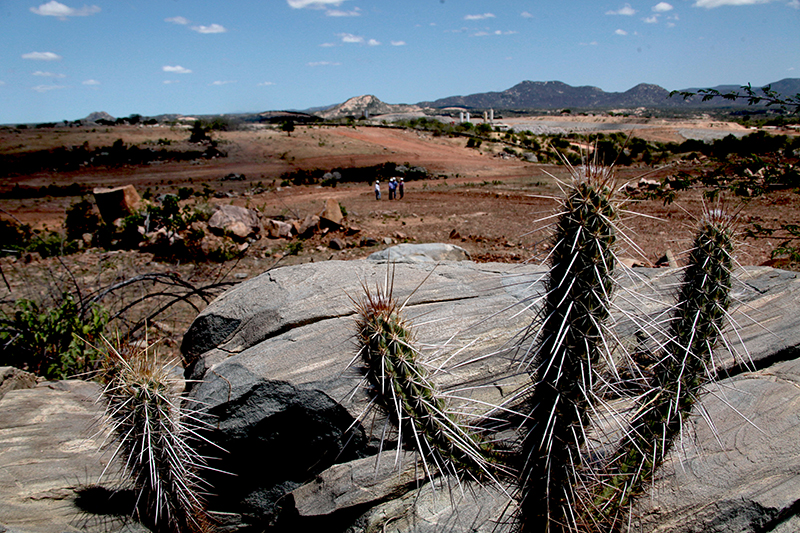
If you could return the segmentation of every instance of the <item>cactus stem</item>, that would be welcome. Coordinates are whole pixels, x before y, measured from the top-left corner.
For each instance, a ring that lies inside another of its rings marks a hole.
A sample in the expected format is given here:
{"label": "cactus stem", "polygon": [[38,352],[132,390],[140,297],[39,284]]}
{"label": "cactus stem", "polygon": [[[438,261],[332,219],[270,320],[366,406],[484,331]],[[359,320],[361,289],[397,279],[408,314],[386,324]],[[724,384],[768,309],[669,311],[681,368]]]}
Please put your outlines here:
{"label": "cactus stem", "polygon": [[392,296],[394,274],[388,275],[385,287],[378,286],[372,291],[362,282],[364,291],[361,297],[354,301],[356,313],[356,340],[359,346],[358,353],[364,363],[365,379],[371,389],[373,397],[370,403],[376,403],[383,408],[398,432],[398,441],[412,447],[420,454],[427,477],[431,477],[435,471],[460,477],[466,475],[475,479],[495,479],[489,457],[491,445],[481,441],[476,431],[467,424],[465,419],[449,409],[446,397],[432,380],[417,348],[413,328],[402,312],[408,300],[400,306]]}

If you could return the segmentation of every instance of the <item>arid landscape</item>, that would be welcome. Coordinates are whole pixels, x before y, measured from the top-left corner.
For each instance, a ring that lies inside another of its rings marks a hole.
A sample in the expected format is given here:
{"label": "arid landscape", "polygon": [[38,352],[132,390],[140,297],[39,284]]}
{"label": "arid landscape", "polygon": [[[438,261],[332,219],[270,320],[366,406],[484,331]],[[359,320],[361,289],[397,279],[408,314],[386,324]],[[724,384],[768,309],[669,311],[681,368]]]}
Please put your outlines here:
{"label": "arid landscape", "polygon": [[[477,150],[465,148],[465,138],[436,137],[425,131],[372,127],[299,127],[289,134],[273,129],[213,133],[227,157],[187,162],[156,162],[148,165],[92,168],[69,172],[46,172],[2,178],[0,192],[8,193],[13,187],[34,188],[79,184],[87,189],[133,184],[140,194],[149,189],[155,195],[176,192],[181,186],[199,189],[205,184],[224,197],[210,200],[215,203],[229,203],[257,209],[264,218],[299,218],[322,211],[326,198],[334,198],[346,209],[348,222],[362,230],[349,244],[365,236],[415,242],[452,242],[465,248],[475,260],[536,261],[546,240],[545,222],[536,222],[556,210],[557,179],[567,179],[567,169],[561,165],[536,164],[505,156],[500,143]],[[630,250],[623,253],[646,263],[656,263],[668,248],[677,253],[687,248],[693,220],[701,211],[701,190],[683,192],[671,206],[663,206],[661,201],[632,198],[628,205],[631,214],[626,223],[632,240],[642,248],[640,253]],[[185,143],[187,135],[185,128],[118,126],[109,128],[72,128],[43,130],[3,131],[0,135],[0,151],[33,150],[64,146],[109,146],[118,138],[129,144],[147,145],[164,138],[175,144]],[[280,175],[300,169],[324,169],[371,166],[387,162],[425,167],[431,179],[408,181],[404,199],[390,202],[385,182],[382,201],[376,203],[371,184],[343,183],[336,187],[281,185]],[[9,199],[6,193],[0,203],[6,217],[10,215],[35,228],[61,229],[67,208],[77,197],[52,197]],[[790,190],[759,197],[742,205],[741,218],[744,225],[752,221],[774,222],[800,220],[800,208]],[[649,140],[680,142],[682,129],[705,130],[712,134],[722,129],[747,131],[737,124],[706,121],[676,122],[661,121],[637,127],[621,120],[618,129]],[[637,183],[641,177],[657,181],[682,170],[690,172],[702,164],[678,161],[652,167],[641,165],[617,168],[618,184]],[[356,247],[337,252],[317,249],[325,245],[324,235],[305,243],[299,260],[362,257],[376,250]],[[750,239],[743,242],[739,257],[742,264],[761,264],[768,261],[774,242]],[[263,238],[251,250],[258,256],[278,255],[286,243]],[[232,174],[240,176],[236,181],[224,178]]]}
{"label": "arid landscape", "polygon": [[[539,263],[545,260],[549,248],[548,217],[558,210],[559,180],[569,179],[566,165],[534,163],[510,155],[504,142],[485,142],[478,148],[467,148],[467,137],[438,135],[420,129],[341,125],[337,126],[298,126],[290,133],[278,127],[261,127],[247,131],[212,131],[211,138],[227,156],[186,161],[157,161],[144,165],[88,166],[76,170],[4,175],[0,184],[0,216],[37,229],[63,231],[66,211],[82,197],[59,192],[77,183],[90,201],[92,188],[131,185],[150,202],[183,189],[196,192],[180,203],[190,206],[205,202],[247,207],[258,212],[262,221],[299,219],[320,214],[329,198],[338,202],[346,216],[341,230],[323,229],[299,238],[251,238],[243,255],[221,264],[181,260],[180,256],[166,262],[148,252],[102,249],[86,244],[81,252],[61,258],[39,258],[37,254],[9,254],[2,258],[4,300],[33,294],[55,276],[75,276],[95,289],[138,275],[156,272],[179,273],[183,280],[196,285],[239,282],[274,267],[313,261],[357,259],[397,243],[445,242],[463,247],[475,262]],[[690,245],[694,222],[704,209],[702,188],[679,192],[673,203],[666,205],[661,199],[647,199],[638,185],[641,179],[661,181],[682,171],[690,173],[704,169],[704,161],[674,158],[651,166],[640,163],[616,168],[618,185],[632,184],[624,216],[625,234],[617,254],[632,263],[647,266],[668,265],[668,250],[679,264]],[[81,146],[88,149],[110,146],[119,139],[127,146],[164,146],[177,151],[193,149],[186,126],[141,126],[141,125],[0,129],[0,154]],[[382,200],[376,201],[371,182],[341,182],[337,186],[297,185],[285,180],[289,173],[304,170],[368,167],[389,162],[427,169],[427,178],[406,181],[404,199],[389,200],[387,184],[384,180]],[[688,130],[720,139],[720,132],[747,131],[737,124],[702,120],[684,121],[557,117],[559,128],[572,123],[586,129],[600,124],[605,133],[619,132],[657,142],[681,142]],[[755,222],[770,227],[800,219],[800,203],[792,190],[777,190],[748,200],[732,198],[744,231]],[[737,257],[742,265],[776,264],[790,269],[792,264],[769,257],[778,240],[767,238],[742,238]],[[188,323],[205,304],[198,303],[158,317],[168,343],[175,348]],[[519,118],[508,122],[543,123],[543,118]],[[335,236],[342,241],[337,250],[330,243]],[[66,265],[70,275],[57,273]]]}

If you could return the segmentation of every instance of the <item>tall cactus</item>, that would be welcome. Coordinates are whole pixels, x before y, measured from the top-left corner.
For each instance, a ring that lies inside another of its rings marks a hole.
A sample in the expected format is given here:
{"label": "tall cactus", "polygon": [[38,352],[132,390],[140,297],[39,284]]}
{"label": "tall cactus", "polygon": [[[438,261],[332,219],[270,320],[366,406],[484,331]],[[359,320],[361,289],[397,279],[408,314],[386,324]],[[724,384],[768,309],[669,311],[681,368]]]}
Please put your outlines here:
{"label": "tall cactus", "polygon": [[595,489],[591,504],[592,508],[585,511],[586,517],[600,526],[602,530],[614,530],[620,527],[619,514],[641,490],[644,484],[649,481],[680,433],[683,420],[689,415],[702,387],[713,377],[712,352],[719,341],[730,300],[732,258],[734,235],[732,219],[719,210],[706,211],[700,224],[680,286],[675,314],[668,327],[669,335],[661,356],[653,367],[649,393],[641,401],[642,408],[634,418],[621,443]]}
{"label": "tall cactus", "polygon": [[487,458],[488,449],[468,427],[447,409],[447,402],[430,378],[429,374],[421,362],[411,326],[403,316],[402,310],[392,296],[392,288],[377,287],[373,293],[365,284],[363,297],[356,301],[357,320],[356,324],[359,353],[364,363],[366,378],[378,404],[384,409],[399,431],[398,440],[419,451],[429,477],[434,471],[459,476],[466,475],[481,479],[492,475]]}
{"label": "tall cactus", "polygon": [[612,275],[616,260],[612,249],[616,240],[617,207],[613,198],[613,175],[610,168],[588,164],[578,168],[571,168],[572,176],[554,237],[541,322],[535,330],[533,342],[532,378],[537,382],[531,398],[530,424],[522,446],[524,464],[521,485],[520,518],[523,532],[568,531],[575,520],[571,516],[572,488],[584,439],[584,429],[588,424],[593,381],[593,367],[603,356],[605,338],[602,322],[609,316],[609,302],[613,287]]}

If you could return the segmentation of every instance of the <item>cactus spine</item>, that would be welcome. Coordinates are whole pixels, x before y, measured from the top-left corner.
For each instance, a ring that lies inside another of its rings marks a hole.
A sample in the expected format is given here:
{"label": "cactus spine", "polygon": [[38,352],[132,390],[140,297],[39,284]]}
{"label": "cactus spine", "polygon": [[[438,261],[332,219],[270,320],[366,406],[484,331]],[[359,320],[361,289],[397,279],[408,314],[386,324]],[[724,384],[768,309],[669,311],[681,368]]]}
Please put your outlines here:
{"label": "cactus spine", "polygon": [[128,358],[124,357],[108,342],[108,367],[109,381],[102,393],[107,402],[106,418],[118,443],[116,454],[121,453],[138,498],[134,513],[144,523],[158,532],[197,533],[209,530],[209,522],[201,495],[202,480],[197,473],[205,467],[205,460],[193,449],[193,442],[200,438],[191,413],[182,413],[179,404],[180,400],[174,392],[176,380],[170,376],[169,365],[159,361],[152,347],[136,351]]}
{"label": "cactus spine", "polygon": [[616,262],[612,249],[616,239],[617,208],[613,199],[612,176],[610,169],[592,164],[572,169],[572,177],[555,233],[541,323],[535,331],[532,367],[536,386],[531,398],[530,424],[522,448],[524,466],[521,482],[520,518],[523,532],[567,531],[574,520],[571,516],[571,491],[584,439],[583,428],[587,426],[592,384],[592,367],[603,355],[603,321],[609,316],[609,300],[613,286],[612,274]]}
{"label": "cactus spine", "polygon": [[478,479],[490,475],[482,446],[475,435],[455,416],[448,412],[445,398],[432,381],[425,367],[421,364],[412,329],[392,295],[391,285],[387,290],[379,286],[373,293],[365,284],[363,296],[356,303],[357,318],[356,323],[359,352],[364,363],[367,381],[378,403],[387,413],[399,430],[399,441],[417,450],[423,459],[427,475],[432,475],[431,465],[441,473],[459,476],[466,474]]}
{"label": "cactus spine", "polygon": [[731,219],[718,209],[706,213],[697,232],[680,287],[674,316],[669,327],[669,335],[662,355],[654,366],[649,393],[642,399],[642,406],[648,406],[637,415],[606,471],[603,482],[597,489],[593,505],[599,510],[607,529],[619,528],[619,513],[651,478],[681,430],[682,422],[690,413],[702,386],[713,377],[712,352],[719,341],[730,300],[732,257],[734,239]]}

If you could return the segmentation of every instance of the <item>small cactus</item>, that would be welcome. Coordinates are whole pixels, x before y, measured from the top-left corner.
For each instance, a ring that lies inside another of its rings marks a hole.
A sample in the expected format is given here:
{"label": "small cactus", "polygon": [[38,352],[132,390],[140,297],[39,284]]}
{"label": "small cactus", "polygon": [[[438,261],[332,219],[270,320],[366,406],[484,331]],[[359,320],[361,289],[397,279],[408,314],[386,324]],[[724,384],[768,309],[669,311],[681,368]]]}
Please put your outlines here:
{"label": "small cactus", "polygon": [[428,371],[421,363],[420,354],[416,347],[411,325],[403,316],[402,310],[392,296],[392,288],[385,289],[378,286],[373,293],[365,284],[363,297],[356,301],[356,322],[358,350],[364,364],[367,382],[376,400],[399,430],[399,441],[417,450],[421,455],[428,477],[433,474],[432,466],[441,474],[466,475],[479,479],[492,476],[487,459],[487,449],[460,419],[449,412],[446,399],[431,380]]}
{"label": "small cactus", "polygon": [[572,489],[584,439],[584,428],[588,426],[593,382],[593,368],[604,355],[605,336],[603,322],[609,315],[609,303],[614,283],[612,275],[616,262],[613,249],[616,239],[617,207],[613,197],[613,175],[610,168],[589,164],[576,168],[571,167],[572,176],[554,237],[543,307],[538,327],[532,328],[531,348],[525,351],[533,355],[526,363],[536,384],[530,400],[529,426],[522,447],[524,467],[521,483],[520,520],[523,533],[568,530],[574,520],[571,516]]}
{"label": "small cactus", "polygon": [[701,387],[713,378],[712,353],[720,338],[730,301],[732,257],[734,241],[733,222],[721,210],[707,211],[701,222],[683,275],[674,316],[668,328],[668,337],[661,356],[653,366],[650,390],[641,400],[642,409],[636,415],[595,489],[590,513],[608,530],[619,528],[619,515],[634,496],[640,493],[644,484],[649,481],[680,433],[683,421],[687,418],[698,398]]}
{"label": "small cactus", "polygon": [[126,358],[108,342],[108,382],[102,393],[107,403],[105,417],[118,444],[115,455],[120,453],[137,495],[136,509],[132,510],[139,520],[158,532],[183,533],[197,533],[208,531],[210,522],[204,508],[201,488],[204,484],[197,473],[205,467],[205,459],[194,450],[193,445],[199,438],[198,428],[191,413],[181,412],[180,399],[174,392],[178,381],[171,376],[169,365],[159,360],[151,346],[145,349],[137,350]]}

